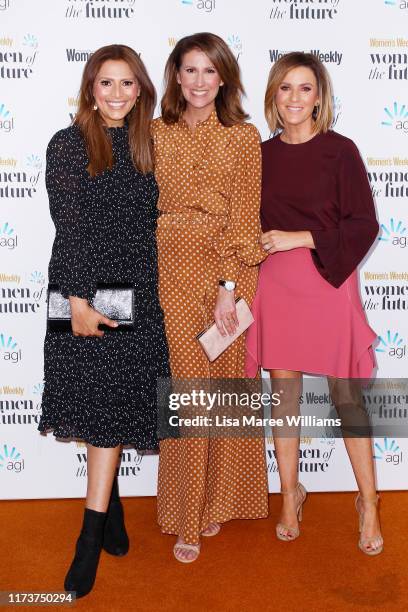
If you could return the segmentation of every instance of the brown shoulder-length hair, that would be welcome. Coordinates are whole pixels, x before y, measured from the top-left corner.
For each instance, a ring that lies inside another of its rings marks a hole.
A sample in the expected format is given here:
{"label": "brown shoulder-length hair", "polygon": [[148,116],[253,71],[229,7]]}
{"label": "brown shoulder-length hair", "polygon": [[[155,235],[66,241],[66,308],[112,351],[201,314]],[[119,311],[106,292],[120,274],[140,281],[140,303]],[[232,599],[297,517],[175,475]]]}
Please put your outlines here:
{"label": "brown shoulder-length hair", "polygon": [[143,63],[135,51],[128,46],[115,44],[100,48],[90,56],[84,68],[79,97],[79,106],[73,123],[78,125],[83,135],[86,144],[89,162],[87,169],[91,176],[95,176],[107,169],[111,169],[114,164],[111,140],[99,112],[93,110],[94,103],[93,88],[96,77],[103,63],[109,60],[121,60],[126,62],[140,85],[140,95],[138,101],[126,117],[128,128],[130,154],[135,167],[142,173],[153,171],[153,152],[150,131],[150,123],[153,116],[156,100],[156,92]]}
{"label": "brown shoulder-length hair", "polygon": [[245,93],[240,76],[240,70],[237,60],[223,39],[212,33],[203,32],[190,35],[179,40],[168,58],[165,69],[165,91],[161,103],[162,118],[166,124],[177,123],[186,107],[186,102],[182,93],[181,88],[177,81],[177,74],[180,69],[185,54],[196,49],[205,53],[217,71],[224,84],[220,87],[215,100],[215,105],[218,118],[224,126],[231,126],[238,123],[242,123],[249,117],[242,108],[241,98]]}
{"label": "brown shoulder-length hair", "polygon": [[315,107],[313,114],[314,124],[314,132],[319,133],[328,131],[332,125],[333,117],[333,98],[332,87],[329,75],[324,65],[317,57],[310,53],[298,52],[291,52],[281,57],[272,67],[269,74],[265,98],[265,116],[272,133],[284,127],[283,122],[278,112],[275,99],[276,94],[280,85],[284,79],[286,74],[292,69],[298,67],[305,67],[310,68],[313,72],[317,81],[319,100],[319,106]]}

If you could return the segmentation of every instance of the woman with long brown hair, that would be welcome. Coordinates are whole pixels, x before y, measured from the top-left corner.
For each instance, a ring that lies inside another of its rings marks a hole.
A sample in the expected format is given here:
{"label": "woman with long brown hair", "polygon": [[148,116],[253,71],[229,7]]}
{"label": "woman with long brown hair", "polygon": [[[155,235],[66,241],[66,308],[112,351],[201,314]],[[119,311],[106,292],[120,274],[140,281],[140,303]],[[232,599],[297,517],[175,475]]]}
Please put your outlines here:
{"label": "woman with long brown hair", "polygon": [[[358,545],[365,554],[378,555],[383,548],[377,508],[378,503],[368,417],[365,411],[358,379],[366,379],[372,375],[375,362],[372,347],[376,335],[367,322],[359,296],[357,268],[371,247],[378,231],[375,209],[367,174],[356,145],[350,139],[331,130],[333,111],[331,82],[325,66],[312,53],[292,52],[279,59],[271,69],[265,97],[265,112],[273,137],[262,145],[263,178],[262,183],[261,216],[263,232],[261,241],[268,256],[261,266],[258,286],[253,308],[255,322],[247,334],[247,374],[254,377],[260,365],[271,373],[272,383],[285,392],[279,410],[282,416],[298,414],[303,372],[328,377],[331,396],[341,420],[345,443],[359,491],[355,504],[359,515],[360,535]],[[274,439],[282,493],[282,510],[276,533],[278,539],[288,542],[297,538],[306,491],[298,479],[299,439],[297,429],[285,430],[279,436],[279,428],[274,429]]]}
{"label": "woman with long brown hair", "polygon": [[[247,117],[240,102],[243,91],[238,64],[225,42],[215,34],[201,33],[181,38],[170,55],[165,70],[165,91],[162,101],[162,116],[153,123],[156,178],[160,188],[158,231],[160,301],[164,311],[166,332],[169,345],[172,379],[200,379],[241,378],[244,374],[245,342],[242,334],[213,364],[209,362],[196,340],[197,334],[215,319],[220,335],[231,334],[237,327],[235,296],[243,297],[250,305],[256,288],[258,263],[264,256],[258,244],[260,234],[259,215],[261,169],[259,134],[254,126],[245,122]],[[234,519],[266,517],[268,509],[264,440],[202,437],[184,438],[164,439],[160,445],[158,494],[158,520],[163,532],[179,536],[174,547],[175,559],[185,563],[193,562],[199,556],[201,535],[214,536],[219,532],[221,523]]]}
{"label": "woman with long brown hair", "polygon": [[[86,441],[88,486],[82,530],[77,543],[75,556],[65,580],[65,590],[76,591],[77,598],[86,595],[93,587],[101,550],[119,556],[127,553],[129,546],[115,473],[122,445],[133,445],[139,450],[156,449],[157,377],[168,376],[168,352],[157,288],[157,258],[155,237],[158,193],[153,171],[153,153],[150,132],[150,123],[155,103],[155,91],[144,66],[135,51],[123,45],[111,45],[97,50],[89,59],[84,69],[77,113],[73,125],[56,133],[48,144],[46,178],[51,214],[56,230],[49,270],[50,283],[57,284],[62,295],[70,301],[72,331],[47,331],[45,342],[45,385],[39,431],[52,429],[56,438],[74,438]],[[93,302],[99,283],[114,287],[126,286],[132,290],[136,319],[132,329],[114,329],[117,324],[93,308]],[[98,328],[101,323],[105,326],[105,332]]]}

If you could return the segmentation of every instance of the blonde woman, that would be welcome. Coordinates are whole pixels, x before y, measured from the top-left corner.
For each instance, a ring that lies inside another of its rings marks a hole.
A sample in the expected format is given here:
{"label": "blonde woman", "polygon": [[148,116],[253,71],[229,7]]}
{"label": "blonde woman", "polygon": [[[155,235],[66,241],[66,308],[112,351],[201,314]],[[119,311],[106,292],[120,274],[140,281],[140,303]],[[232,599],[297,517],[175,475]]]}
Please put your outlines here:
{"label": "blonde woman", "polygon": [[[349,139],[329,129],[332,121],[332,94],[329,76],[323,64],[311,54],[295,52],[282,57],[271,69],[265,99],[265,112],[271,131],[277,135],[262,145],[263,165],[261,216],[263,232],[261,243],[269,256],[262,264],[253,310],[255,322],[247,334],[247,374],[253,376],[260,366],[269,371],[272,379],[279,379],[279,388],[288,390],[282,408],[298,413],[302,372],[328,376],[331,390],[341,417],[351,425],[362,418],[357,386],[352,379],[370,377],[375,364],[371,345],[376,336],[367,323],[359,296],[357,268],[376,237],[378,229],[372,196],[365,169],[355,144]],[[344,441],[352,464],[359,491],[355,506],[360,515],[360,548],[366,555],[380,554],[383,544],[379,524],[371,440],[367,437],[345,437]],[[299,437],[274,436],[283,498],[281,517],[276,529],[277,538],[292,542],[299,534],[299,522],[306,491],[298,479]]]}

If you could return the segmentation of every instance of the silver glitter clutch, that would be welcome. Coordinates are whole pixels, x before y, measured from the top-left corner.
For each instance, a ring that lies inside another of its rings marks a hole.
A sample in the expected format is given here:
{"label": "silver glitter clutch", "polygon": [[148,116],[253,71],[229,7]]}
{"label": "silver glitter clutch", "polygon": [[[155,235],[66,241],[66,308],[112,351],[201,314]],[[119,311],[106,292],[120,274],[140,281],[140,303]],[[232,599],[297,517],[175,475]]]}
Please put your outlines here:
{"label": "silver glitter clutch", "polygon": [[[92,303],[93,307],[107,317],[117,322],[119,327],[113,328],[100,324],[99,329],[107,331],[126,330],[130,331],[134,330],[135,323],[134,288],[132,285],[124,284],[98,284],[96,293]],[[71,331],[71,313],[69,300],[61,295],[58,285],[50,284],[48,288],[47,311],[47,327],[48,331]]]}

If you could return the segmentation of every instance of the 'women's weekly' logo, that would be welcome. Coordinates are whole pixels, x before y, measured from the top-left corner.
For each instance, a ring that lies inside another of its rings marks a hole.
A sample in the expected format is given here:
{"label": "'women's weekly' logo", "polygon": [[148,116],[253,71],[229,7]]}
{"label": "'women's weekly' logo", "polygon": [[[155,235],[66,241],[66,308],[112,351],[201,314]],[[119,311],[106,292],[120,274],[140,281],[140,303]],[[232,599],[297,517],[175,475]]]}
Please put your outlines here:
{"label": "'women's weekly' logo", "polygon": [[1,164],[0,175],[0,198],[9,198],[21,200],[26,199],[26,200],[33,199],[36,195],[39,183],[42,176],[42,163],[41,158],[37,155],[32,153],[20,162],[10,156],[0,160]]}
{"label": "'women's weekly' logo", "polygon": [[25,80],[30,78],[33,74],[38,52],[39,43],[37,37],[30,33],[24,34],[24,36],[21,44],[15,44],[15,40],[9,36],[1,38],[0,61],[0,78],[6,80]]}

